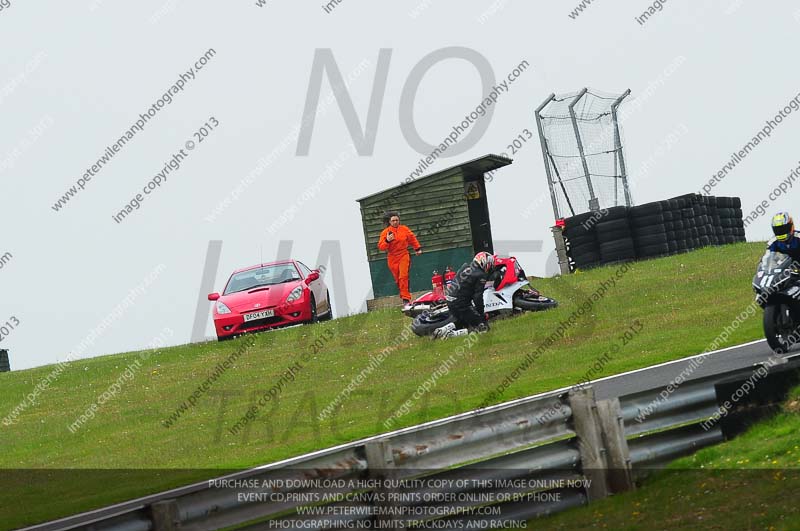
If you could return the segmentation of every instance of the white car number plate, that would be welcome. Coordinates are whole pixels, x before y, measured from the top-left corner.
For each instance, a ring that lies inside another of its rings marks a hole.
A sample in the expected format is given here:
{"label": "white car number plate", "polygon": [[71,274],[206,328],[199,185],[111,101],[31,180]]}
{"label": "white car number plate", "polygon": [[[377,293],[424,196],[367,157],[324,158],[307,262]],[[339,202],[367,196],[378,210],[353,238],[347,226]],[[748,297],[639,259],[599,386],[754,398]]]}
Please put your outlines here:
{"label": "white car number plate", "polygon": [[274,316],[274,310],[266,310],[262,311],[244,314],[244,322],[249,322],[255,320],[272,317]]}

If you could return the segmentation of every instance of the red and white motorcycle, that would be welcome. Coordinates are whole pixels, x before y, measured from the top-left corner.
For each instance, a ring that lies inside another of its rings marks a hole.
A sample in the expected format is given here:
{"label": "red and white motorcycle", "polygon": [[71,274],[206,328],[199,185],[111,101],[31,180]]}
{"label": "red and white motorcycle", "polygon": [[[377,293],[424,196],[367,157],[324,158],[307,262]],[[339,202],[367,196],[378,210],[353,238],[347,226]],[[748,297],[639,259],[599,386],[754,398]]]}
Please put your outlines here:
{"label": "red and white motorcycle", "polygon": [[[539,292],[531,287],[524,272],[514,257],[496,259],[495,266],[504,274],[499,281],[487,282],[484,291],[484,309],[490,319],[501,316],[508,316],[527,311],[540,311],[555,307],[559,304],[554,299],[542,296]],[[443,290],[439,285],[441,276],[435,273],[433,280],[434,291],[426,293],[405,306],[403,312],[414,319],[412,329],[417,336],[426,336],[432,334],[435,329],[455,321],[449,311]],[[449,270],[445,275],[445,282],[452,281],[456,274]]]}

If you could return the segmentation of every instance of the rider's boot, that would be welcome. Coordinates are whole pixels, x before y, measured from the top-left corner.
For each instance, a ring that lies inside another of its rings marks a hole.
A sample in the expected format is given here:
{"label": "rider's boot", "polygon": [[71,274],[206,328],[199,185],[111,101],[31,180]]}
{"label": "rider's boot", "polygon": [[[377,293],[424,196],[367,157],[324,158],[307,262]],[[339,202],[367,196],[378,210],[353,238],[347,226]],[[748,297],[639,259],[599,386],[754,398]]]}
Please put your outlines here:
{"label": "rider's boot", "polygon": [[451,330],[441,337],[441,339],[447,339],[460,336],[466,335],[469,333],[468,329],[459,329],[457,330]]}
{"label": "rider's boot", "polygon": [[484,333],[489,331],[489,326],[488,322],[484,322],[477,325],[473,328],[474,331],[478,333]]}
{"label": "rider's boot", "polygon": [[438,328],[434,330],[432,337],[434,339],[442,339],[446,337],[451,331],[455,330],[456,326],[455,323],[448,323],[448,324]]}

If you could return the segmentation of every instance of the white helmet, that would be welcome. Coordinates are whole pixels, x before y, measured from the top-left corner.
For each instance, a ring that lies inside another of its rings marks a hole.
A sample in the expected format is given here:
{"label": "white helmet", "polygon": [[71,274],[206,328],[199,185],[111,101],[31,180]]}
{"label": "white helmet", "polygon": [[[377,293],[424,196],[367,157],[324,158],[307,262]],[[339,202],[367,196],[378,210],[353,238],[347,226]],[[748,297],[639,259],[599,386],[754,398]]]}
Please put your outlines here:
{"label": "white helmet", "polygon": [[489,253],[485,252],[480,252],[475,255],[473,262],[479,266],[482,270],[488,274],[494,268],[495,260],[495,256]]}

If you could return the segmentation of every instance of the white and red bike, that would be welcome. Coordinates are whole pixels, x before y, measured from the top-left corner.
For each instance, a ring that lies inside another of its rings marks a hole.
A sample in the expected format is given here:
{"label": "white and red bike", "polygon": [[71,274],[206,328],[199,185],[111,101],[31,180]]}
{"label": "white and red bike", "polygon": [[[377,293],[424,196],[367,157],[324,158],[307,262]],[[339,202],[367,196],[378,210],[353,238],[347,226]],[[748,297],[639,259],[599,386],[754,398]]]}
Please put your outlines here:
{"label": "white and red bike", "polygon": [[[530,287],[527,277],[515,258],[496,258],[495,265],[503,274],[499,282],[487,282],[484,291],[484,309],[490,319],[502,316],[508,316],[527,311],[539,311],[556,307],[558,303],[554,299],[542,296],[538,291]],[[405,306],[402,312],[413,318],[412,329],[417,336],[426,336],[432,334],[435,329],[455,321],[447,306],[447,301],[442,293],[434,291],[426,293]]]}

